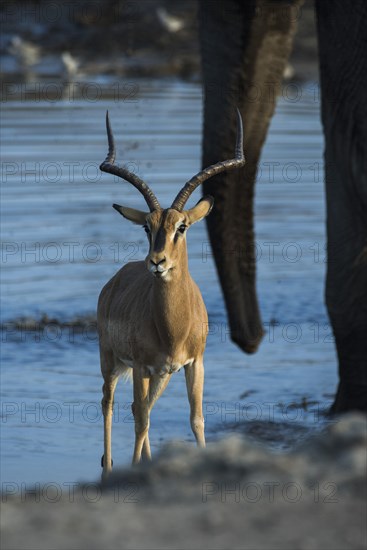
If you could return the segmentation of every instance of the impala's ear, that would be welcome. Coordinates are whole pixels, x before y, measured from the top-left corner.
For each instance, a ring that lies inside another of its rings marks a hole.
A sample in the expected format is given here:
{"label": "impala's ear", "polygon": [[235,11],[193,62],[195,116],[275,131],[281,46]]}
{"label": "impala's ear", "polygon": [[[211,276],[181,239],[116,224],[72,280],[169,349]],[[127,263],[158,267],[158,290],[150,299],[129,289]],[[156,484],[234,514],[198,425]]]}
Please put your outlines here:
{"label": "impala's ear", "polygon": [[115,208],[122,216],[136,224],[143,225],[146,223],[146,217],[148,216],[149,212],[144,212],[128,207],[122,206],[117,204],[113,204],[113,208]]}
{"label": "impala's ear", "polygon": [[204,197],[192,208],[186,211],[189,218],[190,224],[196,223],[205,217],[209,214],[213,206],[214,202],[214,198],[208,195]]}

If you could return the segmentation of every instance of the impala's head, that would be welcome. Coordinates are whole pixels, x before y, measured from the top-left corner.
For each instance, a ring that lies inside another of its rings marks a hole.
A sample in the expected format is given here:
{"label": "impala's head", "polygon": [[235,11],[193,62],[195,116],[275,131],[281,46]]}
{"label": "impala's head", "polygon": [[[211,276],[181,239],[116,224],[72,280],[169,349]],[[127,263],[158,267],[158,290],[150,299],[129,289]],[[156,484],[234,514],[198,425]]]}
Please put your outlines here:
{"label": "impala's head", "polygon": [[158,278],[169,280],[173,271],[183,265],[182,261],[187,262],[186,234],[189,227],[209,214],[214,202],[212,197],[207,196],[202,199],[192,208],[184,211],[184,206],[194,190],[207,179],[224,171],[245,165],[245,159],[243,153],[243,135],[241,115],[237,109],[237,118],[238,128],[235,158],[211,166],[200,172],[188,181],[175,198],[170,208],[162,209],[156,197],[147,184],[135,174],[122,167],[115,166],[115,148],[113,136],[107,111],[106,121],[109,149],[106,159],[100,166],[101,170],[118,176],[133,184],[143,195],[149,208],[149,213],[116,204],[112,205],[119,213],[132,222],[141,225],[147,233],[150,248],[146,261],[147,267],[152,274]]}
{"label": "impala's head", "polygon": [[149,252],[146,258],[146,264],[149,271],[158,278],[169,279],[172,274],[173,270],[178,270],[187,265],[186,233],[190,226],[208,215],[213,205],[213,197],[207,196],[200,200],[196,206],[188,210],[179,211],[173,208],[164,209],[156,209],[151,212],[145,212],[114,204],[114,208],[127,219],[137,224],[142,225],[147,235],[149,244]]}

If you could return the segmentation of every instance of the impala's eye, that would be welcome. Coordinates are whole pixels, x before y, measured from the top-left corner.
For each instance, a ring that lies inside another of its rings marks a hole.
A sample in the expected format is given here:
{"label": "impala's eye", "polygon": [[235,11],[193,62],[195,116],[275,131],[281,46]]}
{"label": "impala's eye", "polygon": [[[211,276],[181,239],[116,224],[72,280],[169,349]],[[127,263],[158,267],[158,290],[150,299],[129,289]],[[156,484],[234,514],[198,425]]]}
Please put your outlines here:
{"label": "impala's eye", "polygon": [[146,233],[149,234],[150,234],[150,230],[148,226],[145,224],[143,227]]}
{"label": "impala's eye", "polygon": [[178,232],[182,234],[184,233],[187,227],[185,224],[181,224],[178,228]]}

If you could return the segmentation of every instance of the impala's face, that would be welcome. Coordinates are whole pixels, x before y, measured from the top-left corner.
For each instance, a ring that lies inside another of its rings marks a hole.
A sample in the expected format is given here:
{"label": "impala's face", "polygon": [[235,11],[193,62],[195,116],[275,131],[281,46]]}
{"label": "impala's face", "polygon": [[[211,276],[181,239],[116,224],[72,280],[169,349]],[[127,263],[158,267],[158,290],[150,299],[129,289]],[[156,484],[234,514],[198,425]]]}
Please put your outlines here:
{"label": "impala's face", "polygon": [[181,212],[171,208],[163,210],[155,210],[150,213],[143,212],[114,204],[114,208],[120,212],[124,217],[135,223],[141,224],[147,234],[149,245],[149,252],[145,260],[147,268],[154,277],[163,280],[170,280],[174,272],[179,273],[182,268],[187,268],[186,232],[191,225],[208,215],[213,205],[213,199],[210,197],[205,197],[192,209]]}
{"label": "impala's face", "polygon": [[170,276],[172,271],[180,267],[182,260],[187,257],[186,238],[186,233],[190,223],[186,212],[179,212],[173,209],[165,209],[167,210],[155,211],[148,215],[144,227],[148,237],[150,247],[146,262],[148,270],[156,277],[163,279]]}

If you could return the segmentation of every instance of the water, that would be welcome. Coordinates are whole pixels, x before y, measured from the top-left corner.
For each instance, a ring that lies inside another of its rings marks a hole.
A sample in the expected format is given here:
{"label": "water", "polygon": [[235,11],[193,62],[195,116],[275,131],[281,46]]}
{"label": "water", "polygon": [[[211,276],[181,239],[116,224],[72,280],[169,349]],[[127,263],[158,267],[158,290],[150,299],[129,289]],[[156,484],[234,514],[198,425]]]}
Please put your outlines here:
{"label": "water", "polygon": [[[99,370],[98,345],[93,326],[75,327],[52,324],[32,332],[16,330],[13,320],[25,316],[37,320],[45,313],[59,323],[94,312],[100,288],[125,262],[144,258],[147,248],[144,230],[127,222],[110,207],[115,202],[144,209],[144,200],[133,187],[97,170],[106,153],[105,112],[109,108],[120,160],[126,162],[150,183],[163,206],[168,206],[181,186],[200,168],[202,102],[200,85],[172,81],[136,81],[134,94],[118,102],[111,97],[97,101],[8,101],[2,117],[3,168],[2,183],[2,383],[1,465],[3,482],[34,484],[38,482],[68,482],[99,477],[103,443],[100,405],[102,380]],[[256,225],[258,264],[258,286],[262,316],[268,331],[259,352],[247,357],[229,339],[223,303],[210,251],[204,223],[193,225],[188,236],[190,271],[202,290],[211,323],[205,358],[206,374],[204,402],[208,442],[237,430],[279,451],[293,446],[301,439],[325,424],[322,412],[328,408],[336,385],[336,357],[323,301],[325,266],[325,209],[322,176],[322,137],[319,116],[319,105],[307,91],[297,103],[280,98],[263,153],[256,194]],[[172,377],[170,385],[153,410],[151,421],[151,442],[154,455],[165,441],[173,438],[193,441],[183,372]],[[131,412],[132,387],[121,383],[117,387],[113,435],[113,454],[115,465],[129,464],[132,454],[134,434]],[[193,205],[200,195],[198,190],[190,201]]]}

